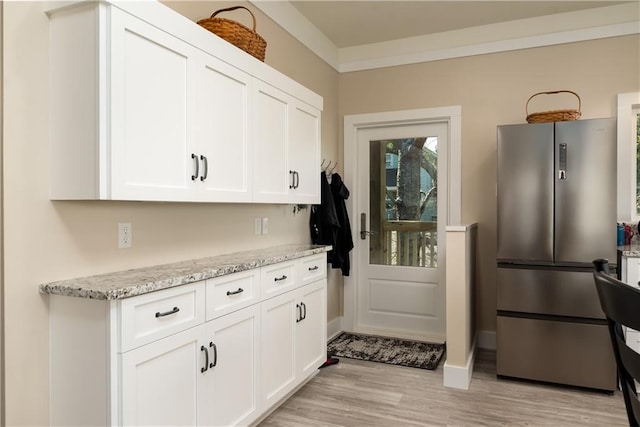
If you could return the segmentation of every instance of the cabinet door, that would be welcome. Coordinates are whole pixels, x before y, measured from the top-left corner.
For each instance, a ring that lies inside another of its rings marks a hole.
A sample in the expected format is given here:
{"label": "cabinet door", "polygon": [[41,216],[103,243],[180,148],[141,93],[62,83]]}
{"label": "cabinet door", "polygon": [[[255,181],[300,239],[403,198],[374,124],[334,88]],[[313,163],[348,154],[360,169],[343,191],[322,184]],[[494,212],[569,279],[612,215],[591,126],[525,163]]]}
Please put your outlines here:
{"label": "cabinet door", "polygon": [[195,425],[197,418],[196,405],[198,382],[202,374],[201,370],[204,366],[205,357],[199,337],[203,330],[204,324],[125,353],[121,355],[121,391],[122,425]]}
{"label": "cabinet door", "polygon": [[287,394],[295,385],[296,378],[295,355],[295,341],[297,292],[291,291],[267,300],[261,304],[261,341],[262,351],[261,364],[261,389],[263,409],[267,409]]}
{"label": "cabinet door", "polygon": [[289,167],[296,174],[293,178],[293,185],[290,202],[302,204],[320,204],[320,111],[297,100],[291,108],[290,142],[289,147],[290,162]]}
{"label": "cabinet door", "polygon": [[247,425],[258,416],[260,408],[259,389],[259,375],[260,339],[260,307],[255,305],[219,318],[206,324],[210,363],[208,371],[202,376],[203,384],[198,403],[198,425],[216,426]]}
{"label": "cabinet door", "polygon": [[255,102],[253,134],[254,160],[254,201],[259,202],[284,203],[288,201],[289,186],[292,182],[292,175],[289,171],[288,163],[289,119],[290,97],[283,92],[260,81],[256,81]]}
{"label": "cabinet door", "polygon": [[251,202],[251,183],[250,134],[249,130],[250,114],[251,76],[209,55],[202,54],[198,66],[198,83],[197,98],[198,118],[196,128],[201,171],[198,181],[199,187],[199,200],[227,202]]}
{"label": "cabinet door", "polygon": [[319,367],[326,359],[327,342],[326,337],[326,278],[306,286],[300,289],[298,302],[301,306],[301,319],[297,322],[296,339],[296,353],[297,359],[296,363],[299,376],[301,380],[305,378]]}
{"label": "cabinet door", "polygon": [[194,188],[192,181],[196,166],[191,157],[193,151],[191,145],[194,116],[195,70],[193,58],[197,51],[190,45],[145,22],[115,8],[111,8],[110,47],[108,56],[110,85],[110,126],[107,134],[101,136],[101,140],[109,137],[110,153],[105,146],[99,156],[109,157],[111,180],[105,180],[102,170],[100,182],[108,182],[111,186],[109,198],[123,200],[168,200],[175,201],[192,200]]}
{"label": "cabinet door", "polygon": [[627,278],[623,277],[623,281],[629,285],[636,287],[640,287],[639,280],[640,282],[640,258],[624,257],[623,260],[623,265],[626,259],[626,277]]}

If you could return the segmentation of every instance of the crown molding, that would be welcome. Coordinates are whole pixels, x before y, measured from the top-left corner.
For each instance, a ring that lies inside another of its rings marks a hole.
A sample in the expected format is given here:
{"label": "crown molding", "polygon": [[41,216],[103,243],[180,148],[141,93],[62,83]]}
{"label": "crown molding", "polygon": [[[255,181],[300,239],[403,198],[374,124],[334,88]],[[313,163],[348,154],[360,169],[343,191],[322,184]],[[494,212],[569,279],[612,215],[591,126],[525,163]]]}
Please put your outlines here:
{"label": "crown molding", "polygon": [[340,73],[372,69],[508,51],[613,37],[640,33],[640,2],[636,2],[540,17],[512,21],[384,42],[344,48],[338,48],[305,17],[287,1],[251,0],[253,4]]}
{"label": "crown molding", "polygon": [[250,0],[250,2],[283,28],[299,41],[336,70],[339,70],[340,65],[338,61],[338,47],[332,42],[303,15],[287,1]]}

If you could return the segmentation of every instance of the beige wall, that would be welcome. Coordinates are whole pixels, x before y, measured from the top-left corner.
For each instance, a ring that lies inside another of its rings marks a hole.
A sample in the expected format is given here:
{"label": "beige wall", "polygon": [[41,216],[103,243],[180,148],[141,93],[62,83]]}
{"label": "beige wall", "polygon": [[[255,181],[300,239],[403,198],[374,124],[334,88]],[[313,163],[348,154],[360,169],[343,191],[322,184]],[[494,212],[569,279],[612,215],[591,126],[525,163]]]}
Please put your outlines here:
{"label": "beige wall", "polygon": [[[308,242],[308,212],[294,216],[289,206],[102,202],[52,202],[48,200],[48,44],[47,21],[41,2],[4,2],[3,30],[4,90],[3,138],[4,196],[4,288],[6,391],[6,420],[8,425],[44,425],[48,424],[48,321],[47,298],[38,293],[37,284],[48,281],[285,243]],[[324,97],[322,132],[322,157],[343,163],[339,134],[345,114],[452,105],[463,105],[463,221],[479,221],[480,259],[480,329],[494,330],[495,235],[495,125],[523,121],[524,100],[535,91],[559,88],[576,89],[582,96],[584,117],[613,116],[616,93],[638,91],[638,35],[621,38],[347,74],[340,76],[252,6],[258,20],[258,32],[268,40],[266,62]],[[194,21],[231,2],[173,2],[169,5]],[[342,279],[334,269],[329,276],[328,317],[329,321],[342,314]],[[121,220],[133,223],[133,249],[117,250],[117,223]],[[253,236],[252,221],[257,215],[270,217],[270,235]],[[233,12],[232,19],[243,20],[241,12]]]}
{"label": "beige wall", "polygon": [[[3,23],[4,37],[4,141],[4,190],[5,306],[6,420],[8,425],[47,425],[49,420],[48,367],[48,318],[47,297],[38,293],[37,284],[54,280],[287,243],[309,243],[308,210],[294,216],[290,206],[266,205],[97,202],[52,202],[48,200],[48,138],[49,118],[48,53],[48,28],[42,2],[5,2]],[[322,156],[335,160],[338,156],[337,125],[337,73],[257,11],[258,30],[268,41],[266,62],[323,96]],[[222,7],[220,3],[180,2],[178,9],[192,19],[207,17],[214,7]],[[329,286],[329,320],[339,315],[341,300],[341,278],[332,271]],[[118,221],[131,221],[133,228],[133,249],[117,250],[117,225]],[[270,234],[265,236],[253,236],[253,217],[270,217]]]}
{"label": "beige wall", "polygon": [[[502,124],[525,123],[525,104],[530,95],[538,92],[560,89],[571,89],[582,97],[582,118],[612,117],[616,115],[617,93],[640,91],[640,35],[628,36],[441,61],[342,74],[339,79],[339,116],[385,111],[457,105],[462,105],[462,223],[478,222],[479,276],[477,293],[478,301],[478,330],[495,331],[496,229],[496,150],[496,126]],[[531,107],[541,106],[541,111],[551,109],[549,102],[564,102],[554,108],[575,108],[574,99],[568,98],[532,101]]]}

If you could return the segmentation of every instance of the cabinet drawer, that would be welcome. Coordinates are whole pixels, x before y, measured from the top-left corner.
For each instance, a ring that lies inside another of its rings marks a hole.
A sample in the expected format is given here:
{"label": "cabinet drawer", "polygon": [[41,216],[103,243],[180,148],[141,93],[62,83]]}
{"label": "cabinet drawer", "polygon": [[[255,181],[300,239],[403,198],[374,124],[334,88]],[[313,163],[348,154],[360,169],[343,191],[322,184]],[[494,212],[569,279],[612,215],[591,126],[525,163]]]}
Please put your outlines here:
{"label": "cabinet drawer", "polygon": [[297,285],[295,274],[297,261],[289,261],[266,266],[261,268],[261,282],[263,299],[269,298],[295,288]]}
{"label": "cabinet drawer", "polygon": [[259,301],[260,296],[259,287],[260,273],[259,269],[255,269],[247,271],[236,273],[212,279],[206,280],[206,320],[208,321],[220,316],[250,305]]}
{"label": "cabinet drawer", "polygon": [[205,310],[204,282],[198,282],[193,284],[177,287],[122,300],[121,305],[121,353],[129,350],[187,329],[204,322]]}
{"label": "cabinet drawer", "polygon": [[326,259],[326,254],[324,254],[310,256],[302,258],[298,261],[299,271],[298,276],[302,286],[303,285],[311,283],[326,277],[326,270],[327,266]]}

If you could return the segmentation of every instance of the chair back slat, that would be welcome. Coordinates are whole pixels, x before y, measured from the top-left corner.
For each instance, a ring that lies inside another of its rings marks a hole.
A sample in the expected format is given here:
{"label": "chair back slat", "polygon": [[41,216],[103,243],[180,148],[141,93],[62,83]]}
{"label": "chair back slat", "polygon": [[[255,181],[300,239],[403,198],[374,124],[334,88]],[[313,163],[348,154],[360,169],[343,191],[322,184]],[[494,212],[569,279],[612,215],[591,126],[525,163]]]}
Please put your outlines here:
{"label": "chair back slat", "polygon": [[603,311],[606,315],[616,322],[636,330],[640,330],[640,307],[638,304],[640,301],[640,289],[628,285],[610,276],[597,272],[593,274],[598,276],[596,283],[600,282],[605,286],[597,286],[597,289]]}
{"label": "chair back slat", "polygon": [[629,328],[640,331],[640,290],[616,279],[609,274],[608,266],[606,260],[595,260],[594,280],[602,309],[607,319],[612,345],[615,356],[628,419],[631,426],[638,426],[640,422],[640,403],[637,392],[635,382],[640,380],[640,354],[627,345],[623,331],[623,327]]}

